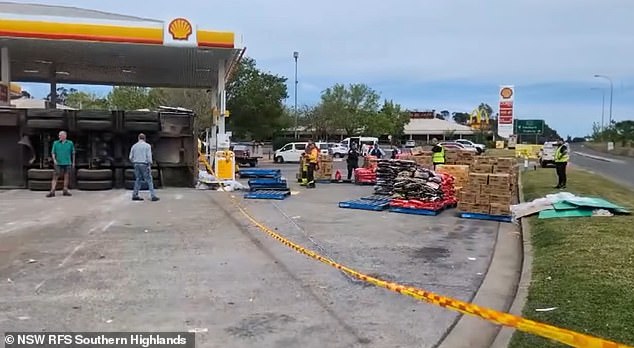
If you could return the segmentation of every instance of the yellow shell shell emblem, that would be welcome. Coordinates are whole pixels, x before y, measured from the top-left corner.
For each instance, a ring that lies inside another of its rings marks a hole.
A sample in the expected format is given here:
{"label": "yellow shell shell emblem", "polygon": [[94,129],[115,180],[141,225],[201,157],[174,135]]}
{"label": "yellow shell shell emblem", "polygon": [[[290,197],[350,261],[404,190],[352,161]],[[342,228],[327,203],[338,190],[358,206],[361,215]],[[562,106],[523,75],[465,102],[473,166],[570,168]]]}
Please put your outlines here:
{"label": "yellow shell shell emblem", "polygon": [[501,90],[500,94],[504,99],[508,99],[513,95],[513,91],[511,88],[505,87]]}
{"label": "yellow shell shell emblem", "polygon": [[169,23],[168,30],[174,40],[180,40],[184,41],[188,40],[190,36],[193,32],[192,24],[187,20],[183,18],[176,18]]}

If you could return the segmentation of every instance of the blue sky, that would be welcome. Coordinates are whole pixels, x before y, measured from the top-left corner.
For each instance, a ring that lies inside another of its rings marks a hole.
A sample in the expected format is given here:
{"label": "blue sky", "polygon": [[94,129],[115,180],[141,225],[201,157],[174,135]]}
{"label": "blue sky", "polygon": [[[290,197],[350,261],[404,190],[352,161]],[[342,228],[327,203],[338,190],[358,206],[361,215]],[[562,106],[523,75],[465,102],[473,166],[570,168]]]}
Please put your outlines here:
{"label": "blue sky", "polygon": [[[240,35],[249,55],[256,59],[262,69],[289,77],[289,104],[293,101],[292,83],[294,71],[293,51],[300,51],[298,104],[315,104],[321,91],[335,83],[364,83],[407,108],[459,111],[470,111],[482,101],[496,107],[499,84],[516,85],[515,113],[517,118],[543,118],[563,135],[586,135],[601,118],[601,91],[591,88],[604,88],[606,93],[606,121],[608,116],[609,84],[605,80],[594,78],[594,74],[608,74],[614,81],[613,119],[634,119],[634,22],[630,19],[634,10],[634,2],[627,0],[557,0],[475,1],[469,0],[383,1],[377,0],[323,1],[310,3],[288,0],[238,0],[219,2],[184,0],[179,1],[153,0],[153,7],[142,2],[77,0],[41,1],[41,3],[80,7],[165,20],[178,16],[187,17],[204,29],[232,30]],[[39,98],[47,94],[48,86],[28,86]],[[109,88],[91,87],[98,94],[106,94]]]}

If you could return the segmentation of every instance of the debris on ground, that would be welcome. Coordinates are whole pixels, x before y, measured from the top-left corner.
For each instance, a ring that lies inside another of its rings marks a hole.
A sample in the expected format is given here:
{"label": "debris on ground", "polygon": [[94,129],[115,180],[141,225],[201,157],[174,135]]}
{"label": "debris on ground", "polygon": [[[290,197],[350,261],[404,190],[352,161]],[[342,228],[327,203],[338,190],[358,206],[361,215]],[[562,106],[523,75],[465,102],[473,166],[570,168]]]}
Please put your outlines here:
{"label": "debris on ground", "polygon": [[629,210],[599,197],[582,197],[566,192],[562,192],[556,194],[546,195],[546,197],[536,199],[532,201],[511,206],[512,215],[514,220],[533,215],[538,214],[539,219],[583,217],[607,217],[622,214],[630,214]]}

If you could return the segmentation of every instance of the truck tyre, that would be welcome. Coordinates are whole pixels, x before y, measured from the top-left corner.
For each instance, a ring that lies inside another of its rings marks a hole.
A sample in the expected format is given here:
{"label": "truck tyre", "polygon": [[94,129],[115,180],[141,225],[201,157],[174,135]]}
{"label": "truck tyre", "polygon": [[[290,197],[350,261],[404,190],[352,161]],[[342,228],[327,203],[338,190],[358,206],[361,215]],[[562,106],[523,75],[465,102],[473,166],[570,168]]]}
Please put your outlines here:
{"label": "truck tyre", "polygon": [[106,130],[110,129],[114,126],[113,125],[112,121],[108,120],[79,120],[76,122],[78,130]]}
{"label": "truck tyre", "polygon": [[284,160],[282,156],[277,156],[279,157],[275,157],[275,162],[278,163],[284,163]]}
{"label": "truck tyre", "polygon": [[[125,172],[124,176],[126,181],[130,181],[128,180],[134,181],[135,179],[134,169],[126,169]],[[157,180],[159,176],[159,170],[155,168],[151,168],[151,173],[153,180]]]}
{"label": "truck tyre", "polygon": [[256,167],[257,165],[257,160],[251,160],[253,161],[249,161],[249,166],[252,167]]}
{"label": "truck tyre", "polygon": [[[28,186],[29,190],[34,191],[50,191],[51,187],[51,180],[29,180],[28,182]],[[62,190],[63,188],[63,181],[58,181],[56,186],[56,190]]]}
{"label": "truck tyre", "polygon": [[98,181],[112,180],[113,175],[113,171],[110,169],[79,169],[77,172],[77,180],[85,180],[89,181],[93,180]]}
{"label": "truck tyre", "polygon": [[113,181],[111,180],[89,181],[84,180],[80,180],[78,181],[77,182],[77,188],[80,190],[90,191],[109,190],[113,188]]}
{"label": "truck tyre", "polygon": [[77,112],[76,117],[79,120],[111,120],[112,118],[112,112],[104,110],[81,110]]}
{"label": "truck tyre", "polygon": [[[126,180],[124,187],[128,190],[133,190],[134,188],[135,180]],[[153,183],[155,189],[160,189],[161,187],[160,180],[155,179],[154,178]],[[144,181],[141,185],[140,190],[148,190],[148,185]]]}
{"label": "truck tyre", "polygon": [[64,119],[27,119],[26,124],[27,128],[38,129],[63,129],[65,124]]}
{"label": "truck tyre", "polygon": [[63,110],[53,110],[49,109],[43,110],[32,109],[27,111],[26,116],[27,114],[27,119],[63,119],[65,116],[65,111]]}
{"label": "truck tyre", "polygon": [[157,132],[160,130],[160,126],[158,122],[129,122],[129,121],[125,123],[124,128],[126,131],[139,132]]}
{"label": "truck tyre", "polygon": [[50,179],[51,181],[54,175],[54,170],[52,169],[29,169],[27,173],[27,176],[29,180],[49,180],[49,190],[50,188]]}

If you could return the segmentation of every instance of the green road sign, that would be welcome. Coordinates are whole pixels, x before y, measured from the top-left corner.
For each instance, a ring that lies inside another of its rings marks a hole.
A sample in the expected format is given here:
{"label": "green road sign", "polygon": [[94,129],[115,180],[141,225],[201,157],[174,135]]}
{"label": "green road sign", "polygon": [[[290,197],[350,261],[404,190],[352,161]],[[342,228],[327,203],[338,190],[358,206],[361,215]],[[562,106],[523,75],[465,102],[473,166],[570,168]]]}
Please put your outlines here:
{"label": "green road sign", "polygon": [[516,134],[526,135],[531,134],[539,135],[543,134],[544,126],[544,120],[523,120],[517,119],[515,126],[516,130]]}

